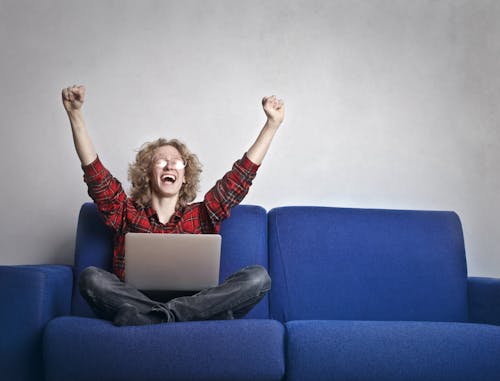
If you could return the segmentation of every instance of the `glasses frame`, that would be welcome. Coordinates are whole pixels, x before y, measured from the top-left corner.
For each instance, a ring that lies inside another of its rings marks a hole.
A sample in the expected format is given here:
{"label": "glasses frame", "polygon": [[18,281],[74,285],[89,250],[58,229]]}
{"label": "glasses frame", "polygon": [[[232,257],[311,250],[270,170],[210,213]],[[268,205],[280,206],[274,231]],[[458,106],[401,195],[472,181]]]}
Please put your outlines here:
{"label": "glasses frame", "polygon": [[[173,162],[182,163],[182,166],[175,165],[171,167],[172,169],[179,170],[184,169],[187,165],[187,160],[181,157],[182,158],[175,158],[169,159],[162,157],[157,157],[159,158],[154,158],[152,161],[152,166],[158,168],[165,169],[166,167],[170,168],[170,166]],[[157,164],[161,161],[162,161],[166,164],[162,165]]]}

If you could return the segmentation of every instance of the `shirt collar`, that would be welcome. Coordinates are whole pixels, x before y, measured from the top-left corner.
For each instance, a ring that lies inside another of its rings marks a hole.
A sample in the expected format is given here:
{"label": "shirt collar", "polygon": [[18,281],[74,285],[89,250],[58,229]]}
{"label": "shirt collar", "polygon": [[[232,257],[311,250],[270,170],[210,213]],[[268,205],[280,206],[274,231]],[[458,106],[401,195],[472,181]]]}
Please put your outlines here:
{"label": "shirt collar", "polygon": [[[148,206],[145,206],[144,210],[148,219],[154,218],[159,223],[159,219],[157,213],[151,205],[146,205]],[[174,213],[173,218],[174,216],[174,221],[177,221],[181,219],[183,213],[184,207],[178,207]]]}

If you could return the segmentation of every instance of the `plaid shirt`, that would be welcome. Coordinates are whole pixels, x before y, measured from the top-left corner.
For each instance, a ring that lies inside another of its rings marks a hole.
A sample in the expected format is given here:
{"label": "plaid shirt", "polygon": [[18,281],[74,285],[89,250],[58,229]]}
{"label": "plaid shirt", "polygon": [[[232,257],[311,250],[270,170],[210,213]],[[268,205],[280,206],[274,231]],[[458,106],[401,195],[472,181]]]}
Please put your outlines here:
{"label": "plaid shirt", "polygon": [[150,206],[142,207],[126,195],[120,183],[103,165],[98,157],[90,164],[82,167],[84,174],[84,180],[88,186],[88,194],[94,200],[107,226],[111,227],[114,232],[114,248],[112,265],[113,271],[122,281],[125,277],[125,257],[124,253],[125,233],[130,232],[161,233],[185,233],[198,234],[219,232],[221,222],[230,215],[230,209],[241,202],[248,192],[259,166],[252,162],[244,155],[242,159],[235,162],[231,170],[207,192],[202,202],[193,203],[186,206],[178,208],[166,224],[160,222],[155,210]]}

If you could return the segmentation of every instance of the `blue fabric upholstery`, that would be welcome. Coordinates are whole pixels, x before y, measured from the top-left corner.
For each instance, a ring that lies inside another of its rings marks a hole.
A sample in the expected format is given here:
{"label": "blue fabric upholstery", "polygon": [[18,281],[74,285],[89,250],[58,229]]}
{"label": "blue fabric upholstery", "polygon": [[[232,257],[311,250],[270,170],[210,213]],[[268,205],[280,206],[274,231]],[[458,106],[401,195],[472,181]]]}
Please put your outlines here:
{"label": "blue fabric upholstery", "polygon": [[78,219],[75,248],[74,279],[74,284],[72,306],[72,314],[78,316],[95,317],[95,315],[80,294],[78,287],[78,279],[82,271],[89,266],[95,266],[111,272],[111,268],[113,249],[113,231],[106,226],[97,209],[95,203],[84,203],[81,208]]}
{"label": "blue fabric upholstery", "polygon": [[46,381],[87,381],[91,380],[110,381],[139,381],[187,380],[196,381],[249,380],[281,380],[284,374],[284,327],[276,321],[257,319],[248,319],[229,321],[207,321],[118,328],[103,320],[72,317],[53,319],[47,326],[44,339],[44,349],[46,365]]}
{"label": "blue fabric upholstery", "polygon": [[271,294],[271,316],[282,321],[306,319],[367,320],[467,321],[467,289],[465,253],[460,221],[455,213],[446,212],[379,210],[310,207],[282,207],[269,211],[269,241],[271,277],[274,284]]}
{"label": "blue fabric upholstery", "polygon": [[[220,272],[220,282],[233,273],[246,266],[253,265],[260,265],[267,269],[268,265],[267,213],[266,210],[259,206],[247,205],[240,205],[235,207],[231,211],[231,216],[222,223],[220,233],[222,237],[221,265]],[[257,305],[247,314],[245,318],[269,318],[269,299],[266,295],[261,302]]]}
{"label": "blue fabric upholstery", "polygon": [[429,381],[433,380],[446,381],[498,381],[500,377],[500,327],[464,323],[342,321],[295,321],[287,323],[287,345],[286,364],[287,380],[292,381],[353,380],[376,381],[416,380]]}
{"label": "blue fabric upholstery", "polygon": [[[0,379],[34,381],[221,380],[368,380],[500,380],[500,326],[500,301],[500,279],[467,278],[462,229],[457,215],[450,212],[437,212],[301,207],[276,208],[268,213],[259,206],[237,206],[222,226],[221,280],[244,266],[258,264],[270,269],[272,285],[269,303],[267,297],[242,321],[207,321],[118,328],[105,321],[84,316],[94,316],[75,288],[71,306],[72,270],[69,266],[0,266],[1,337],[0,344]],[[112,233],[103,223],[93,203],[82,205],[78,223],[75,256],[74,280],[86,266],[92,265],[111,270]],[[57,317],[69,314],[70,305],[75,316]],[[269,320],[269,315],[281,321]]]}
{"label": "blue fabric upholstery", "polygon": [[[268,268],[267,249],[267,213],[261,206],[240,205],[232,209],[230,217],[223,222],[221,227],[222,245],[220,277],[221,282],[229,275],[245,266],[258,264]],[[85,203],[81,209],[78,222],[75,253],[75,287],[81,271],[89,266],[96,266],[111,271],[111,267],[113,244],[113,232],[106,227],[98,212],[96,205],[92,203]],[[81,296],[77,286],[73,291],[73,306],[72,311],[74,315],[85,317],[96,317]],[[267,295],[247,316],[247,318],[267,318],[269,314]]]}
{"label": "blue fabric upholstery", "polygon": [[470,322],[492,324],[500,326],[500,279],[492,278],[468,277],[468,284],[469,308],[469,316]]}
{"label": "blue fabric upholstery", "polygon": [[42,380],[43,367],[41,350],[42,342],[42,331],[48,321],[57,316],[69,314],[70,310],[72,279],[72,274],[70,266],[42,265],[40,266],[0,266],[0,338],[0,379],[5,380],[13,380],[34,381]]}

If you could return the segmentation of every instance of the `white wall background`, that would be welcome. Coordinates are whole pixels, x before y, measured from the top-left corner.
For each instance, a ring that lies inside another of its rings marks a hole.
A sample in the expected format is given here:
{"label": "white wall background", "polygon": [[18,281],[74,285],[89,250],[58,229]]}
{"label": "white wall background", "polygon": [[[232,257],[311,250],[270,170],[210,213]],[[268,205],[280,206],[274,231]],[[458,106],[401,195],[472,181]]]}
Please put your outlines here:
{"label": "white wall background", "polygon": [[263,95],[277,94],[286,101],[286,118],[245,202],[270,208],[285,205],[317,205],[350,207],[453,210],[462,217],[470,275],[500,276],[500,128],[500,2],[483,0],[427,1],[420,0],[250,1],[38,1],[0,0],[0,162],[2,185],[0,229],[0,264],[72,263],[77,214],[82,203],[89,200],[60,96],[62,87],[85,83],[89,93],[84,109],[90,133],[103,163],[128,187],[126,170],[141,143],[161,137],[176,137],[186,142],[205,164],[201,190],[206,191],[253,142],[265,120],[260,101]]}

